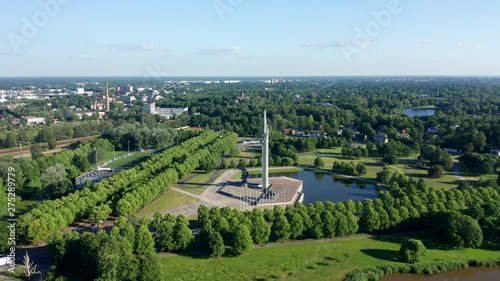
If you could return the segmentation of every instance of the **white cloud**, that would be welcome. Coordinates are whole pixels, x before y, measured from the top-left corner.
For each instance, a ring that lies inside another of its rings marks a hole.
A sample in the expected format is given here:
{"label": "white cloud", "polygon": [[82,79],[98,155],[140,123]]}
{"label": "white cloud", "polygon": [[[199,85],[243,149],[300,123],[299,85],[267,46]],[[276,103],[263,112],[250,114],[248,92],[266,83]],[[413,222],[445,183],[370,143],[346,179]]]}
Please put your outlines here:
{"label": "white cloud", "polygon": [[230,46],[232,47],[224,48],[201,48],[198,52],[198,54],[205,55],[221,56],[230,55],[239,55],[243,54],[243,50],[241,47],[237,46]]}
{"label": "white cloud", "polygon": [[478,44],[477,43],[476,48],[485,49],[489,48],[489,45],[482,44]]}
{"label": "white cloud", "polygon": [[160,48],[158,47],[160,46],[153,44],[140,43],[136,44],[113,44],[109,46],[112,48],[122,50],[152,50]]}

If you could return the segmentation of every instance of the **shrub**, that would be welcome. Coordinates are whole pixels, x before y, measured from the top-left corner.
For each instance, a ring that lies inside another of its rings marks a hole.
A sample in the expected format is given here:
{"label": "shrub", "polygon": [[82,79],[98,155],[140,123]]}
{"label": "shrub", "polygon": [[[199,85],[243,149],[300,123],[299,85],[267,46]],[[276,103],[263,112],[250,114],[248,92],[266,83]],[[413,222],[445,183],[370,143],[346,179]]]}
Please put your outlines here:
{"label": "shrub", "polygon": [[398,257],[401,261],[409,263],[418,262],[422,260],[427,254],[427,251],[425,247],[421,241],[419,240],[414,239],[410,239],[401,245],[401,247],[398,253]]}

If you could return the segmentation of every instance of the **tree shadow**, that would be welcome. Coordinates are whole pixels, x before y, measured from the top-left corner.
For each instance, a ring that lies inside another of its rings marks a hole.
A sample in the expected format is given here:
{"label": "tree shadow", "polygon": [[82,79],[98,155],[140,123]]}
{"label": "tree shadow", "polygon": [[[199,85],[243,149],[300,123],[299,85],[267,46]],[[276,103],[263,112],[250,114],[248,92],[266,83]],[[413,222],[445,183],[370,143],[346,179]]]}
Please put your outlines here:
{"label": "tree shadow", "polygon": [[382,249],[361,249],[363,250],[359,250],[366,255],[370,256],[374,258],[384,260],[396,262],[398,261],[397,256],[397,251]]}

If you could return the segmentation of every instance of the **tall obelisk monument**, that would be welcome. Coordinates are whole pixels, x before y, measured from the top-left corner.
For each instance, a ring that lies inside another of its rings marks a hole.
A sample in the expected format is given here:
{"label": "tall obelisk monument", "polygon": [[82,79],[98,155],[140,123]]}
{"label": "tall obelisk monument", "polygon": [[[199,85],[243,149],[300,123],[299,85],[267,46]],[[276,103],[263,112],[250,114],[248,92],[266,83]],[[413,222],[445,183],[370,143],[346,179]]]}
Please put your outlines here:
{"label": "tall obelisk monument", "polygon": [[263,121],[264,127],[264,131],[262,149],[262,187],[265,192],[269,186],[269,176],[268,172],[269,168],[268,166],[269,152],[269,129],[267,125],[266,109],[265,111],[264,109],[264,123]]}

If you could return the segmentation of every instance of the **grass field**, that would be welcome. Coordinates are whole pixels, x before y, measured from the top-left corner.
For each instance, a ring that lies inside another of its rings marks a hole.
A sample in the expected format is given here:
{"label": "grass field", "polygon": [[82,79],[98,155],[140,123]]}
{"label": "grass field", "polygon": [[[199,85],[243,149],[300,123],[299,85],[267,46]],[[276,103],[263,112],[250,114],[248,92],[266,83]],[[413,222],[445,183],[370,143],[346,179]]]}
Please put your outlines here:
{"label": "grass field", "polygon": [[214,175],[215,171],[211,171],[213,172],[205,173],[203,172],[191,174],[195,175],[189,179],[185,184],[179,186],[180,189],[190,192],[194,194],[201,195],[209,186],[206,182]]}
{"label": "grass field", "polygon": [[[365,239],[295,245],[283,247],[255,248],[249,255],[238,257],[224,257],[216,259],[203,257],[180,256],[176,257],[162,258],[167,280],[287,280],[342,280],[346,274],[356,269],[388,264],[397,263],[395,256],[406,237],[387,237],[378,239]],[[423,263],[458,260],[498,258],[500,254],[497,247],[490,249],[441,250],[430,240],[420,237],[423,241],[429,252]]]}
{"label": "grass field", "polygon": [[[105,167],[110,168],[118,168],[128,166],[132,166],[137,165],[137,164],[146,160],[153,155],[151,152],[131,152],[129,156],[125,156],[128,154],[126,151],[117,151],[116,154],[116,158],[120,158],[107,164]],[[113,157],[113,152],[108,152],[106,155],[106,159],[103,161],[113,160],[114,156]]]}
{"label": "grass field", "polygon": [[139,211],[136,215],[140,217],[147,216],[151,215],[157,212],[184,205],[197,201],[197,199],[173,190],[170,190],[165,193],[149,204]]}

